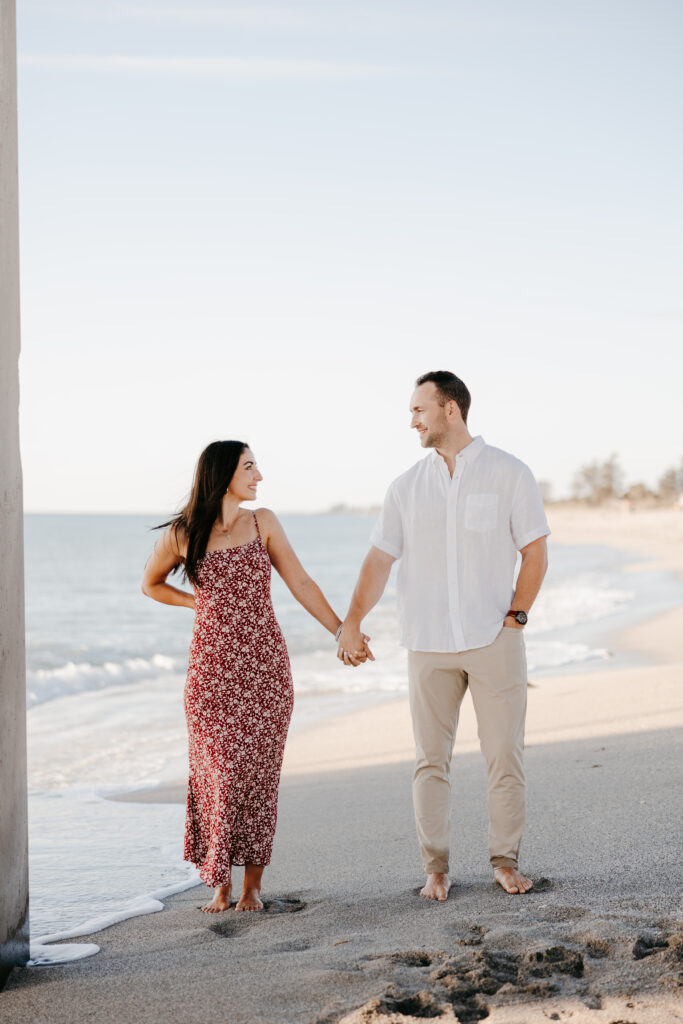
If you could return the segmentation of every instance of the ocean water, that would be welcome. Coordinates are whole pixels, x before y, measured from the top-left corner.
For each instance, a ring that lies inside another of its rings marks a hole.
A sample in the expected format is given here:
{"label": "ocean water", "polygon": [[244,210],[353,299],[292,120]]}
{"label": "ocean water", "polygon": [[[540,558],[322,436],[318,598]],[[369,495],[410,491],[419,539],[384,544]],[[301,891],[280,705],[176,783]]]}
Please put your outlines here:
{"label": "ocean water", "polygon": [[[31,934],[40,938],[84,934],[126,916],[160,909],[159,896],[195,883],[196,871],[182,861],[183,808],[174,805],[121,803],[108,799],[112,794],[183,777],[186,772],[186,740],[182,696],[192,624],[190,610],[160,605],[141,595],[141,571],[157,537],[149,529],[164,516],[28,515],[25,522],[31,915]],[[683,600],[683,584],[668,574],[625,571],[633,557],[607,547],[557,545],[550,541],[550,569],[526,632],[530,677],[624,663],[627,655],[609,648],[609,635],[648,614],[653,615]],[[396,598],[393,573],[384,597],[366,621],[377,662],[352,671],[336,660],[334,639],[296,603],[274,572],[272,597],[291,655],[296,700],[292,731],[360,706],[406,693],[405,654],[396,641]],[[281,519],[299,557],[340,615],[344,614],[367,544],[373,517],[345,515],[287,515]]]}

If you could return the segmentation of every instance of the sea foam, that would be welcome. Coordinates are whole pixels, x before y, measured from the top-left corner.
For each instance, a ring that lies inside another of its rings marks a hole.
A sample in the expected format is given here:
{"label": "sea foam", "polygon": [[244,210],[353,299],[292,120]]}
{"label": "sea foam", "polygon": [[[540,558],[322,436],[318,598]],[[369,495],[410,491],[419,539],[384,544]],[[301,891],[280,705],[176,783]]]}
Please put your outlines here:
{"label": "sea foam", "polygon": [[27,707],[31,707],[59,697],[147,680],[182,672],[184,668],[182,661],[162,654],[155,654],[150,658],[135,657],[119,661],[107,661],[97,665],[86,662],[79,663],[72,661],[56,668],[28,670],[27,675]]}
{"label": "sea foam", "polygon": [[27,966],[52,966],[87,957],[99,952],[100,947],[94,944],[59,944],[64,940],[97,933],[117,923],[135,917],[155,913],[164,910],[163,899],[196,885],[199,880],[198,872],[194,871],[188,879],[134,899],[124,904],[116,911],[90,918],[74,928],[64,931],[60,931],[37,937],[30,945],[30,960]]}

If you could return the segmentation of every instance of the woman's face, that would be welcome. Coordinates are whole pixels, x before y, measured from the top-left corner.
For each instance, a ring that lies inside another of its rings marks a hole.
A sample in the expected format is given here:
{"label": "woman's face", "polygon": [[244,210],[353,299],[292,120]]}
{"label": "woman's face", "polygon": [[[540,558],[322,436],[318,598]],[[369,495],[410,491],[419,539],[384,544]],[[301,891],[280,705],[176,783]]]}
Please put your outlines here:
{"label": "woman's face", "polygon": [[258,483],[263,479],[257,467],[253,452],[248,448],[243,451],[227,492],[240,501],[255,500]]}

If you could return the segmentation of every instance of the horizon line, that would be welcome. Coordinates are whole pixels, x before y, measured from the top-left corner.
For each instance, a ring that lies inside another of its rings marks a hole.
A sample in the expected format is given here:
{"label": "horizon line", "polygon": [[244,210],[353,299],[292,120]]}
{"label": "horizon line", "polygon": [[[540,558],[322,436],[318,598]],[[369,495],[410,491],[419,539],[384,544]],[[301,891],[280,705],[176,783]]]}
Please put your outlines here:
{"label": "horizon line", "polygon": [[[57,510],[23,509],[23,515],[76,515],[118,515],[168,517],[177,514],[173,512],[168,513],[146,510],[103,510],[99,509]],[[280,515],[306,515],[335,514],[335,510],[339,509],[339,504],[335,504],[326,508],[304,509],[283,509],[276,514]],[[342,506],[352,512],[363,512],[369,509],[373,510],[381,508],[381,502],[367,505],[349,506]]]}
{"label": "horizon line", "polygon": [[200,77],[216,77],[250,79],[332,77],[380,77],[397,73],[404,69],[389,65],[329,60],[286,60],[269,58],[209,57],[176,57],[144,55],[134,56],[122,54],[68,54],[20,53],[17,60],[20,67],[42,70],[60,70],[194,75]]}

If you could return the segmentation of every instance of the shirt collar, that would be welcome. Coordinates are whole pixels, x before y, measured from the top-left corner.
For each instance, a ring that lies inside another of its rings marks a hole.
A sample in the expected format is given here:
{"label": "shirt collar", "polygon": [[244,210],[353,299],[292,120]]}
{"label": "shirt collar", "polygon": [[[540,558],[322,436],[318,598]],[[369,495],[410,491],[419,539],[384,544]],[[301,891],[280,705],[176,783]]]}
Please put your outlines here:
{"label": "shirt collar", "polygon": [[470,444],[463,449],[458,454],[457,458],[462,459],[467,463],[474,462],[484,448],[485,444],[483,437],[481,435],[477,435],[470,443]]}
{"label": "shirt collar", "polygon": [[[468,464],[473,463],[482,451],[485,446],[485,441],[481,435],[477,435],[467,446],[460,451],[456,457],[457,461],[461,460]],[[445,462],[436,449],[432,449],[431,456],[434,463],[440,464],[445,466]]]}

